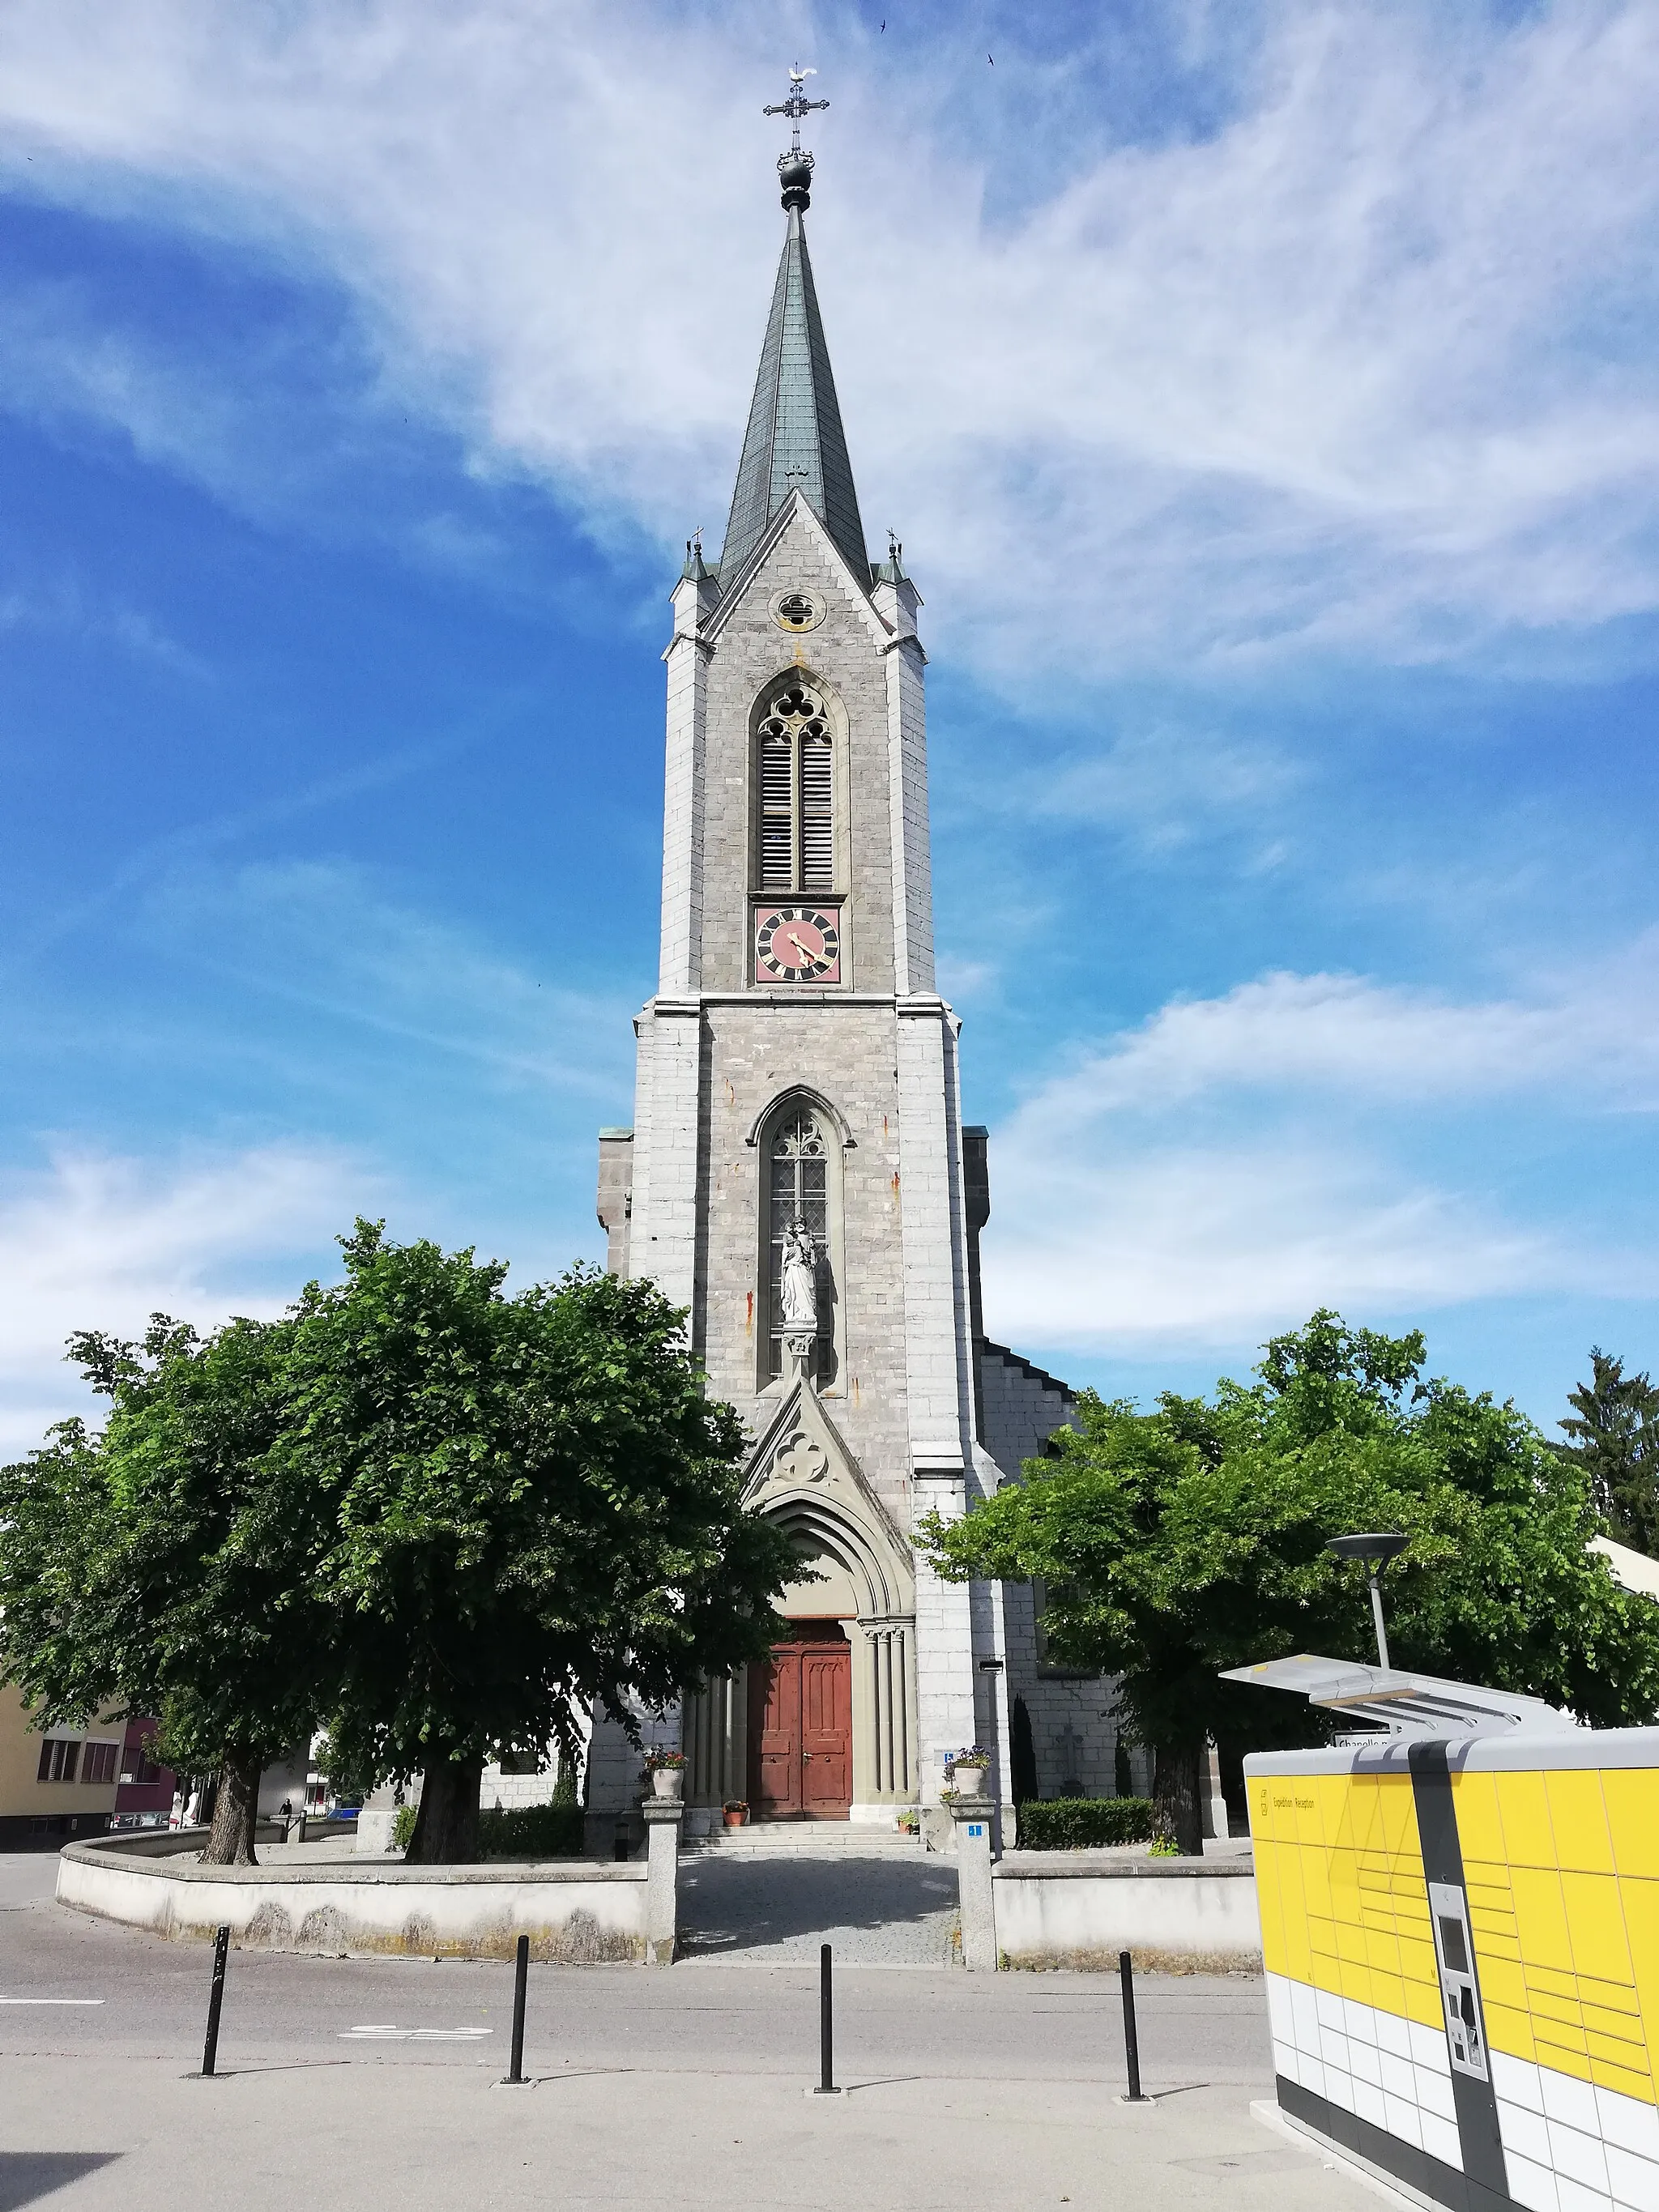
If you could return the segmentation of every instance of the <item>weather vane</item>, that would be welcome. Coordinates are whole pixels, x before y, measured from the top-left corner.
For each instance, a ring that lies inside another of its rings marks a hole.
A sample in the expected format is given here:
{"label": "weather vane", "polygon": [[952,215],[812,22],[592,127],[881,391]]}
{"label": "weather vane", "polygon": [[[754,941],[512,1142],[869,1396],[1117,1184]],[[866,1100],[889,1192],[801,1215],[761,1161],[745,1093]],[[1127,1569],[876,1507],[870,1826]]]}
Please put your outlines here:
{"label": "weather vane", "polygon": [[813,68],[792,68],[790,71],[790,93],[784,103],[766,106],[762,112],[766,115],[782,114],[791,118],[793,129],[791,155],[797,160],[801,156],[800,126],[802,118],[809,112],[828,108],[828,100],[812,100],[805,96],[804,88],[805,79],[817,73]]}

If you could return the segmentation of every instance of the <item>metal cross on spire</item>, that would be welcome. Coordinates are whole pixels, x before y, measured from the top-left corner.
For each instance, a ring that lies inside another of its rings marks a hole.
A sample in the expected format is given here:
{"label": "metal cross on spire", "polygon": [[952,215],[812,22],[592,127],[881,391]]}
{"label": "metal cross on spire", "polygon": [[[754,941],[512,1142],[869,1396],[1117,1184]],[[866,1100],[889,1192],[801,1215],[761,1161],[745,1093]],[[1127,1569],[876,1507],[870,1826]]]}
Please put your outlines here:
{"label": "metal cross on spire", "polygon": [[800,154],[800,125],[802,118],[810,112],[828,108],[828,100],[812,100],[805,96],[804,88],[805,79],[817,73],[814,68],[792,68],[790,71],[790,93],[784,103],[766,106],[762,112],[766,115],[778,114],[787,116],[793,121],[792,155],[798,158]]}

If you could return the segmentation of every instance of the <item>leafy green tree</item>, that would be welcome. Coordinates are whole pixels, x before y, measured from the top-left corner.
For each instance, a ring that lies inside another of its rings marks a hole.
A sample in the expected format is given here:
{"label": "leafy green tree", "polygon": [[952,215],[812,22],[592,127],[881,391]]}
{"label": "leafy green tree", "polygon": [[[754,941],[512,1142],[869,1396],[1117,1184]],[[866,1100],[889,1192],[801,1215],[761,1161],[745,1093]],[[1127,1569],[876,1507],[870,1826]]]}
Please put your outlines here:
{"label": "leafy green tree", "polygon": [[1425,1348],[1420,1334],[1392,1340],[1319,1312],[1303,1330],[1272,1340],[1251,1388],[1223,1380],[1210,1401],[1165,1394],[1149,1414],[1085,1394],[1074,1430],[1057,1432],[1047,1457],[958,1522],[927,1525],[923,1540],[945,1577],[1042,1577],[1048,1649],[1062,1662],[1121,1674],[1121,1712],[1132,1734],[1154,1749],[1154,1800],[1183,1851],[1199,1851],[1198,1754],[1208,1735],[1247,1748],[1305,1740],[1322,1718],[1282,1694],[1218,1680],[1218,1670],[1307,1650],[1361,1660],[1374,1656],[1362,1577],[1323,1549],[1329,1534],[1397,1528],[1412,1539],[1385,1583],[1393,1659],[1401,1667],[1543,1696],[1602,1726],[1648,1720],[1659,1706],[1659,1607],[1621,1590],[1586,1542],[1598,1524],[1587,1475],[1561,1457],[1512,1407],[1421,1376]]}
{"label": "leafy green tree", "polygon": [[173,1766],[220,1776],[205,1861],[251,1864],[258,1778],[262,1767],[311,1729],[327,1670],[330,1619],[315,1601],[313,1578],[332,1532],[318,1499],[269,1459],[283,1418],[287,1324],[236,1320],[204,1340],[188,1326],[156,1315],[141,1346],[90,1332],[70,1339],[70,1355],[112,1407],[101,1435],[76,1419],[58,1425],[28,1460],[0,1471],[0,1669],[38,1709],[39,1723],[82,1724],[96,1713],[160,1715],[160,1752]]}
{"label": "leafy green tree", "polygon": [[1556,1449],[1577,1460],[1589,1476],[1595,1500],[1618,1539],[1651,1556],[1659,1557],[1659,1392],[1645,1372],[1626,1376],[1622,1360],[1591,1347],[1592,1380],[1569,1395],[1575,1413],[1559,1425],[1575,1442]]}
{"label": "leafy green tree", "polygon": [[595,1698],[638,1739],[633,1706],[665,1704],[688,1686],[765,1653],[775,1633],[772,1599],[799,1570],[789,1540],[741,1504],[744,1436],[733,1410],[708,1398],[684,1343],[684,1316],[653,1287],[577,1268],[556,1284],[504,1296],[505,1267],[424,1242],[398,1246],[363,1221],[343,1244],[348,1279],[337,1288],[307,1287],[296,1308],[289,1369],[293,1408],[275,1455],[300,1488],[327,1493],[339,1530],[321,1584],[342,1625],[332,1741],[349,1763],[380,1776],[425,1775],[409,1860],[430,1863],[476,1858],[482,1764],[506,1750],[556,1740],[574,1764],[584,1707]]}

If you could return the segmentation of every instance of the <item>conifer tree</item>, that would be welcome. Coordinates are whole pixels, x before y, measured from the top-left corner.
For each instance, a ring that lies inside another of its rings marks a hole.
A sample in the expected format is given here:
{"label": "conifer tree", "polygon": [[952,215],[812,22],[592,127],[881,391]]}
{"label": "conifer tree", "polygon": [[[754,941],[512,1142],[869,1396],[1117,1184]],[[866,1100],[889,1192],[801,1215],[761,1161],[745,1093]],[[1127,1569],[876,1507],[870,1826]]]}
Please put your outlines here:
{"label": "conifer tree", "polygon": [[1589,1477],[1595,1502],[1616,1538],[1651,1556],[1659,1557],[1659,1391],[1645,1372],[1626,1376],[1621,1358],[1591,1347],[1591,1380],[1569,1395],[1575,1413],[1559,1425],[1575,1442],[1557,1449],[1577,1461]]}

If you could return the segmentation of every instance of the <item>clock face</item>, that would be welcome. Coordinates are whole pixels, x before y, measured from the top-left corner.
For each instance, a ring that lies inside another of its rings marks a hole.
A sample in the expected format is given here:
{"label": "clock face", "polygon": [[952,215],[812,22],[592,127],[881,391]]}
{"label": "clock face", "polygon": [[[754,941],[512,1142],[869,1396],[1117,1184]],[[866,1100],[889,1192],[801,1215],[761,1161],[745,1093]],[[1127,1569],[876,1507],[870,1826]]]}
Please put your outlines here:
{"label": "clock face", "polygon": [[794,906],[763,906],[755,912],[757,980],[784,982],[811,981],[838,982],[841,979],[841,949],[838,908],[809,904]]}

